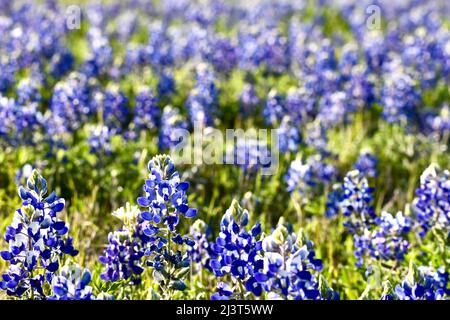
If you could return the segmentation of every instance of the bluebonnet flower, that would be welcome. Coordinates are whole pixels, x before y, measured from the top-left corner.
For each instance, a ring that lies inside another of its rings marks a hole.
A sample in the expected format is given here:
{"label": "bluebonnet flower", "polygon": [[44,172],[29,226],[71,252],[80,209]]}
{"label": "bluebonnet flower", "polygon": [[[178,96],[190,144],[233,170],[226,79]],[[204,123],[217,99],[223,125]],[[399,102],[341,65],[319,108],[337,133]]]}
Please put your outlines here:
{"label": "bluebonnet flower", "polygon": [[24,78],[18,82],[16,90],[17,98],[18,103],[22,105],[33,102],[39,102],[41,99],[41,95],[39,89],[39,84],[37,79],[31,78]]}
{"label": "bluebonnet flower", "polygon": [[376,216],[373,205],[372,206],[374,189],[370,187],[366,178],[361,176],[360,172],[357,170],[353,170],[348,173],[344,179],[344,182],[342,186],[341,193],[342,200],[340,206],[343,214],[347,219],[344,224],[346,228],[352,232],[363,229],[364,227],[372,224]]}
{"label": "bluebonnet flower", "polygon": [[[186,286],[183,279],[189,268],[191,260],[188,250],[184,250],[185,246],[191,247],[196,244],[193,240],[178,233],[177,229],[181,216],[188,218],[194,218],[197,214],[197,209],[189,207],[186,192],[189,187],[189,183],[181,181],[178,173],[175,169],[173,160],[168,155],[158,155],[151,159],[148,164],[149,175],[143,187],[145,194],[137,199],[138,204],[147,210],[141,213],[142,224],[140,224],[143,233],[147,238],[144,252],[147,258],[147,265],[153,268],[153,277],[162,285],[164,292],[168,294],[166,289],[184,290]],[[173,275],[176,271],[178,276]]]}
{"label": "bluebonnet flower", "polygon": [[107,88],[105,91],[95,90],[92,95],[91,106],[92,110],[96,110],[100,114],[101,114],[104,125],[108,127],[112,133],[120,133],[127,123],[129,114],[128,104],[128,100],[124,93],[116,87]]}
{"label": "bluebonnet flower", "polygon": [[14,99],[5,97],[0,94],[0,135],[7,144],[12,145],[32,145],[38,142],[38,135],[36,134],[41,126],[42,115],[39,111],[36,103],[32,103],[25,105],[19,105]]}
{"label": "bluebonnet flower", "polygon": [[249,215],[248,211],[241,208],[235,199],[222,218],[220,225],[220,233],[212,247],[213,251],[217,254],[216,258],[210,260],[210,266],[216,276],[221,277],[230,276],[233,283],[225,284],[223,283],[219,284],[217,292],[212,295],[210,299],[215,299],[238,298],[242,299],[246,296],[246,292],[252,293],[256,296],[260,296],[263,291],[262,285],[258,281],[257,275],[261,273],[264,265],[263,259],[260,255],[262,242],[258,239],[261,233],[261,227],[260,223],[255,224],[249,231],[247,227],[249,220]]}
{"label": "bluebonnet flower", "polygon": [[93,125],[89,127],[88,144],[90,148],[90,153],[95,154],[101,154],[110,155],[112,152],[111,140],[112,134],[108,127],[100,125]]}
{"label": "bluebonnet flower", "polygon": [[267,124],[271,125],[275,125],[280,122],[282,118],[285,113],[285,108],[284,101],[281,95],[280,96],[276,90],[271,90],[268,95],[263,111],[263,116]]}
{"label": "bluebonnet flower", "polygon": [[301,139],[300,133],[297,127],[294,125],[292,120],[286,115],[282,120],[280,125],[278,129],[279,143],[279,150],[282,154],[289,151],[294,152],[298,150]]}
{"label": "bluebonnet flower", "polygon": [[340,211],[341,194],[339,188],[339,186],[333,186],[333,190],[327,194],[326,207],[325,216],[328,218],[334,217],[338,215]]}
{"label": "bluebonnet flower", "polygon": [[237,51],[236,46],[230,39],[217,36],[214,35],[210,41],[209,45],[205,49],[203,53],[203,58],[207,61],[211,63],[214,67],[216,71],[227,74],[235,67],[238,61]]}
{"label": "bluebonnet flower", "polygon": [[60,134],[67,132],[71,132],[81,127],[87,120],[93,111],[89,101],[90,95],[90,91],[87,78],[83,74],[77,73],[71,73],[66,79],[57,83],[54,88],[50,105],[51,115],[46,128],[49,135]]}
{"label": "bluebonnet flower", "polygon": [[252,70],[262,66],[266,71],[277,74],[285,72],[289,65],[289,47],[287,39],[277,29],[265,26],[260,24],[259,28],[247,28],[246,31],[239,34],[240,64],[243,69],[248,70]]}
{"label": "bluebonnet flower", "polygon": [[436,165],[432,164],[423,172],[420,178],[420,185],[416,190],[416,197],[413,203],[413,210],[417,218],[418,223],[420,227],[419,235],[423,237],[433,228],[443,231],[447,237],[450,233],[450,174],[448,170],[439,171]]}
{"label": "bluebonnet flower", "polygon": [[94,77],[107,74],[110,69],[112,65],[113,59],[113,52],[108,40],[102,33],[100,29],[95,27],[91,27],[88,32],[88,38],[91,52],[90,53],[91,55],[82,67],[83,73],[90,77]]}
{"label": "bluebonnet flower", "polygon": [[324,156],[328,156],[332,153],[328,149],[328,143],[327,128],[319,121],[315,121],[306,125],[306,135],[304,139],[305,144],[315,149],[316,151]]}
{"label": "bluebonnet flower", "polygon": [[10,98],[4,97],[0,93],[0,137],[5,141],[9,140],[14,128],[14,122],[15,118],[14,113],[15,108],[16,108],[14,99]]}
{"label": "bluebonnet flower", "polygon": [[376,156],[368,152],[362,152],[356,161],[353,166],[353,168],[357,170],[364,176],[372,178],[372,177],[376,177],[378,174],[377,170],[378,160]]}
{"label": "bluebonnet flower", "polygon": [[262,273],[257,273],[256,278],[263,283],[263,287],[269,294],[269,299],[288,299],[303,300],[310,299],[314,300],[325,299],[339,299],[339,295],[326,285],[325,281],[319,274],[322,269],[322,261],[315,256],[313,244],[304,234],[301,229],[298,235],[289,230],[283,223],[279,223],[275,230],[268,236],[264,238],[262,245],[264,253],[264,269]]}
{"label": "bluebonnet flower", "polygon": [[296,159],[291,163],[287,174],[285,178],[287,185],[287,191],[290,192],[297,190],[301,193],[305,193],[307,189],[308,189],[315,185],[313,173],[311,167],[308,163],[304,163],[301,159]]}
{"label": "bluebonnet flower", "polygon": [[381,216],[377,216],[374,210],[373,204],[373,193],[374,189],[369,186],[367,179],[358,170],[354,170],[347,173],[340,191],[340,201],[339,206],[343,214],[347,218],[344,222],[344,227],[353,234],[354,248],[354,253],[357,260],[355,264],[357,267],[361,267],[372,259],[377,260],[381,260],[402,261],[409,247],[407,236],[412,227],[412,222],[410,218],[399,212],[394,216],[387,212],[383,212]]}
{"label": "bluebonnet flower", "polygon": [[390,292],[392,290],[385,290],[385,291],[381,299],[386,300],[448,300],[450,295],[450,290],[448,287],[449,275],[443,266],[435,270],[431,267],[422,266],[417,267],[411,262],[408,274],[404,280],[399,284],[397,284],[394,291]]}
{"label": "bluebonnet flower", "polygon": [[258,42],[258,36],[257,28],[252,28],[240,33],[238,36],[239,46],[239,67],[244,70],[249,71],[253,71],[261,64],[263,53]]}
{"label": "bluebonnet flower", "polygon": [[[196,216],[197,210],[189,207],[187,204],[187,198],[185,193],[189,186],[188,182],[181,182],[178,172],[175,170],[173,161],[169,156],[161,155],[153,158],[148,164],[149,176],[143,188],[145,192],[145,196],[137,198],[140,206],[148,208],[149,212],[143,212],[142,216],[144,220],[157,224],[162,222],[168,226],[172,232],[175,228],[179,221],[180,213],[186,217],[191,218]],[[149,224],[149,232],[153,230]]]}
{"label": "bluebonnet flower", "polygon": [[177,109],[171,106],[166,106],[163,110],[161,117],[161,126],[159,132],[159,139],[158,144],[159,150],[168,150],[175,146],[180,142],[179,137],[175,133],[175,129],[182,129],[187,130],[188,126],[187,122],[181,115]]}
{"label": "bluebonnet flower", "polygon": [[137,130],[148,130],[157,128],[159,121],[160,113],[160,109],[157,103],[158,101],[150,89],[141,89],[137,94],[135,99],[134,118],[133,122]]}
{"label": "bluebonnet flower", "polygon": [[387,212],[382,212],[382,215],[375,220],[377,227],[372,234],[372,243],[373,249],[372,256],[386,260],[397,260],[402,261],[409,246],[409,242],[405,239],[405,235],[411,230],[412,222],[409,217],[403,215],[402,212],[398,212],[395,216]]}
{"label": "bluebonnet flower", "polygon": [[6,291],[8,295],[20,297],[25,294],[29,298],[35,298],[44,299],[47,295],[44,285],[51,280],[57,270],[64,255],[74,256],[79,252],[73,248],[73,238],[65,236],[69,229],[67,224],[58,218],[57,214],[63,210],[65,204],[64,199],[58,199],[54,192],[47,197],[47,181],[34,169],[25,186],[19,187],[19,195],[23,201],[22,207],[16,211],[11,225],[8,227],[4,238],[9,245],[9,250],[1,252],[1,257],[10,264],[0,282],[0,288]]}
{"label": "bluebonnet flower", "polygon": [[381,94],[381,104],[383,107],[383,117],[390,123],[404,122],[408,123],[408,120],[412,120],[415,118],[421,98],[420,92],[416,88],[413,78],[403,70],[399,63],[394,60],[394,61],[389,64],[384,75],[384,83]]}
{"label": "bluebonnet flower", "polygon": [[290,88],[288,91],[285,102],[286,107],[286,111],[290,116],[295,124],[299,124],[305,122],[314,115],[316,104],[316,97],[313,91],[307,86],[303,86],[299,88]]}
{"label": "bluebonnet flower", "polygon": [[325,163],[320,155],[307,157],[306,161],[302,161],[302,159],[297,159],[291,162],[287,175],[284,177],[287,184],[287,191],[292,192],[296,191],[303,195],[307,194],[319,186],[330,184],[336,177],[336,169],[332,165]]}
{"label": "bluebonnet flower", "polygon": [[58,274],[53,277],[51,284],[54,294],[55,295],[48,299],[63,300],[92,300],[96,298],[92,293],[92,287],[88,286],[91,280],[91,274],[89,270],[81,268],[78,264],[72,263],[61,268]]}
{"label": "bluebonnet flower", "polygon": [[347,97],[345,93],[339,91],[337,92],[327,93],[321,100],[319,105],[319,109],[318,118],[323,126],[327,128],[331,128],[337,125],[345,122],[347,114],[354,110],[350,110],[347,101]]}
{"label": "bluebonnet flower", "polygon": [[386,42],[381,33],[382,32],[369,32],[364,34],[364,36],[362,39],[362,44],[364,52],[365,59],[367,63],[368,67],[370,71],[376,73],[380,73],[384,64],[388,58],[387,51],[388,53]]}
{"label": "bluebonnet flower", "polygon": [[347,98],[347,103],[350,105],[347,107],[349,111],[355,111],[370,108],[375,101],[375,95],[376,95],[374,82],[375,81],[372,75],[368,72],[366,68],[359,65],[353,67],[349,75],[348,81],[343,85],[345,94]]}
{"label": "bluebonnet flower", "polygon": [[211,300],[228,300],[233,297],[234,293],[234,290],[228,283],[224,282],[218,282],[217,287],[217,292],[212,295],[211,296]]}
{"label": "bluebonnet flower", "polygon": [[350,79],[353,68],[358,65],[359,59],[359,54],[357,45],[353,43],[349,43],[343,46],[341,57],[338,64],[338,67],[342,81],[347,81]]}
{"label": "bluebonnet flower", "polygon": [[381,216],[376,218],[374,226],[366,226],[363,231],[354,234],[355,257],[357,258],[356,266],[361,267],[370,259],[380,260],[403,261],[409,247],[409,243],[406,238],[406,236],[410,230],[412,225],[411,219],[399,212],[394,216],[387,212],[383,212]]}
{"label": "bluebonnet flower", "polygon": [[186,10],[183,14],[184,18],[188,21],[198,23],[201,27],[206,28],[214,23],[218,17],[218,13],[215,6],[209,7],[203,5],[199,3],[198,4],[194,2],[187,6]]}
{"label": "bluebonnet flower", "polygon": [[337,60],[335,56],[335,50],[334,46],[329,39],[323,39],[320,44],[320,46],[316,48],[315,57],[316,59],[314,67],[314,71],[317,76],[317,89],[319,94],[323,95],[328,93],[337,91],[340,85],[340,78],[336,70],[337,64]]}
{"label": "bluebonnet flower", "polygon": [[440,109],[439,114],[431,113],[425,116],[425,126],[427,130],[433,133],[438,133],[440,136],[444,136],[450,132],[450,109],[448,105],[443,105]]}
{"label": "bluebonnet flower", "polygon": [[240,95],[240,109],[242,114],[247,116],[254,113],[260,101],[255,91],[254,86],[248,83],[247,82],[244,86]]}
{"label": "bluebonnet flower", "polygon": [[146,57],[146,51],[144,45],[140,44],[131,43],[127,45],[124,60],[122,67],[122,72],[125,74],[133,71],[137,71],[141,68],[143,68],[147,60]]}
{"label": "bluebonnet flower", "polygon": [[194,223],[190,228],[190,234],[195,243],[192,247],[189,248],[189,253],[196,269],[200,272],[202,268],[205,268],[212,272],[210,264],[211,259],[216,258],[217,254],[213,251],[213,244],[208,240],[208,236],[210,236],[211,231],[204,221],[197,219]]}
{"label": "bluebonnet flower", "polygon": [[[115,32],[118,38],[122,43],[126,43],[130,42],[130,38],[136,31],[139,25],[138,12],[135,10],[138,5],[140,5],[139,0],[138,2],[128,4],[129,9],[119,13],[116,19],[117,26],[121,27],[116,28]],[[151,5],[148,6],[151,7]]]}
{"label": "bluebonnet flower", "polygon": [[75,63],[75,58],[71,51],[65,48],[61,48],[53,55],[50,61],[50,73],[54,78],[59,79],[68,73],[73,67]]}
{"label": "bluebonnet flower", "polygon": [[16,68],[13,63],[5,62],[7,63],[2,62],[1,60],[0,65],[2,72],[0,75],[0,92],[6,93],[13,85],[15,80],[16,71]]}
{"label": "bluebonnet flower", "polygon": [[270,167],[271,163],[271,151],[270,147],[264,139],[258,139],[250,135],[244,138],[237,138],[237,140],[234,149],[232,150],[233,154],[231,155],[227,154],[227,157],[233,157],[233,163],[241,167],[245,173],[251,174],[255,173],[264,168]]}
{"label": "bluebonnet flower", "polygon": [[301,51],[299,60],[301,68],[301,76],[305,79],[308,86],[312,86],[316,95],[320,97],[326,93],[338,91],[341,79],[336,69],[337,65],[337,60],[335,56],[335,49],[330,40],[320,35],[320,41],[309,41],[303,45],[305,46]]}
{"label": "bluebonnet flower", "polygon": [[157,90],[158,94],[160,97],[169,96],[176,92],[176,85],[174,77],[172,73],[168,71],[161,71],[159,74],[159,80],[157,86]]}
{"label": "bluebonnet flower", "polygon": [[146,53],[148,57],[150,63],[155,70],[159,70],[159,68],[172,65],[174,62],[172,41],[167,33],[168,25],[166,22],[157,21],[150,26],[149,31],[149,40],[148,44],[146,48]]}
{"label": "bluebonnet flower", "polygon": [[191,91],[187,100],[186,105],[189,112],[189,117],[192,125],[198,124],[199,125],[213,125],[213,115],[216,111],[216,107],[218,102],[218,92],[214,80],[215,80],[214,75],[209,66],[205,64],[199,64],[196,69],[196,82],[195,86]]}
{"label": "bluebonnet flower", "polygon": [[123,227],[119,230],[109,233],[108,238],[108,244],[104,251],[103,255],[99,257],[99,261],[105,265],[105,269],[101,276],[102,280],[109,281],[129,280],[134,284],[140,283],[141,279],[140,277],[144,270],[142,258],[144,255],[144,247],[146,238],[141,236],[142,232],[139,222],[139,218],[141,213],[137,206],[133,206],[128,203],[124,206],[111,214],[120,219],[123,223]]}
{"label": "bluebonnet flower", "polygon": [[445,62],[442,51],[439,47],[437,40],[439,34],[438,30],[433,32],[424,28],[421,26],[413,31],[410,37],[404,37],[401,58],[405,65],[414,72],[415,78],[419,79],[420,85],[422,89],[429,89],[435,87],[445,66]]}

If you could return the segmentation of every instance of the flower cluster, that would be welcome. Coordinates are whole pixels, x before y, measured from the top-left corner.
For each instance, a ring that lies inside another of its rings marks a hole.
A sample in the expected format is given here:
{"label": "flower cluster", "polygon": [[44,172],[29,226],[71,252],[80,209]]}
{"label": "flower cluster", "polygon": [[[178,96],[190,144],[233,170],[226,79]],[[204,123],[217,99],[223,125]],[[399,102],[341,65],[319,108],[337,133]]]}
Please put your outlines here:
{"label": "flower cluster", "polygon": [[259,276],[260,281],[263,281],[263,287],[269,294],[269,299],[289,299],[302,300],[311,299],[315,300],[322,299],[339,299],[339,295],[327,286],[323,278],[319,274],[322,268],[322,261],[316,258],[312,242],[306,238],[301,230],[298,235],[289,230],[289,225],[286,227],[283,223],[279,223],[276,229],[268,236],[264,238],[262,246],[264,253],[264,271]]}
{"label": "flower cluster", "polygon": [[196,84],[192,91],[191,91],[187,101],[187,106],[189,113],[190,120],[193,125],[212,125],[213,121],[212,116],[215,111],[217,103],[217,94],[218,94],[216,86],[214,82],[214,74],[207,64],[200,64],[196,70]]}
{"label": "flower cluster", "polygon": [[414,200],[413,209],[416,215],[421,230],[419,232],[420,236],[424,236],[433,228],[440,230],[444,233],[444,237],[450,237],[450,173],[446,170],[439,172],[435,165],[432,165],[423,172],[420,178],[420,185],[416,192],[416,199]]}
{"label": "flower cluster", "polygon": [[301,139],[300,132],[296,127],[293,122],[289,117],[285,116],[282,120],[279,129],[278,127],[279,145],[279,151],[282,153],[291,152],[295,152],[298,150]]}
{"label": "flower cluster", "polygon": [[99,126],[95,126],[89,127],[89,134],[88,143],[91,153],[96,154],[103,154],[110,155],[112,152],[111,140],[112,134],[107,126],[103,126],[97,125]]}
{"label": "flower cluster", "polygon": [[42,115],[39,111],[37,103],[28,103],[24,105],[12,98],[8,98],[1,95],[0,92],[0,136],[2,141],[0,144],[6,143],[12,145],[28,144],[33,145],[39,141],[34,133],[37,129],[38,131],[42,124]]}
{"label": "flower cluster", "polygon": [[69,228],[67,224],[57,216],[64,208],[64,199],[58,199],[54,192],[47,197],[47,181],[34,169],[25,186],[19,187],[19,194],[23,202],[22,207],[15,212],[13,220],[6,232],[5,239],[9,246],[9,250],[1,252],[1,257],[10,264],[8,269],[2,276],[0,283],[0,288],[6,291],[8,295],[19,296],[25,295],[29,298],[45,298],[48,294],[45,290],[44,284],[51,282],[65,256],[75,256],[79,252],[73,248],[73,239],[67,236]]}
{"label": "flower cluster", "polygon": [[166,106],[163,110],[161,118],[161,126],[159,132],[159,150],[167,150],[177,145],[181,141],[177,140],[180,138],[175,134],[176,129],[187,129],[188,125],[177,109],[171,106]]}
{"label": "flower cluster", "polygon": [[189,269],[190,262],[189,251],[184,246],[192,247],[195,243],[192,239],[177,232],[177,226],[180,221],[180,217],[193,218],[197,215],[197,209],[189,208],[186,192],[189,187],[188,183],[180,180],[179,174],[175,169],[173,160],[167,155],[159,155],[151,159],[148,164],[149,175],[143,187],[144,195],[137,199],[138,204],[146,210],[140,214],[142,233],[146,237],[144,254],[147,258],[147,265],[153,268],[153,275],[160,283],[166,295],[168,289],[183,290],[187,287],[182,279]]}
{"label": "flower cluster", "polygon": [[144,255],[144,250],[145,238],[141,236],[141,229],[139,223],[139,219],[141,212],[137,206],[133,206],[127,203],[125,207],[120,208],[111,214],[123,222],[123,228],[119,230],[109,233],[108,238],[108,244],[102,256],[99,257],[99,261],[105,265],[105,269],[101,275],[101,278],[106,281],[130,280],[134,284],[140,283],[141,279],[140,277],[144,270],[142,259]]}
{"label": "flower cluster", "polygon": [[402,70],[401,66],[394,62],[390,63],[387,68],[385,79],[385,83],[382,89],[382,103],[384,107],[383,115],[388,122],[393,122],[406,121],[415,116],[417,107],[418,107],[420,100],[420,94],[415,87],[413,78]]}
{"label": "flower cluster", "polygon": [[407,235],[411,230],[413,226],[412,219],[400,212],[394,216],[387,212],[382,212],[381,216],[377,216],[372,204],[373,200],[373,193],[374,189],[369,186],[366,178],[362,176],[358,170],[353,170],[347,174],[345,178],[339,194],[332,193],[327,204],[328,210],[331,214],[336,212],[336,207],[339,207],[341,211],[346,218],[344,225],[349,232],[353,235],[354,249],[354,253],[357,260],[355,264],[358,267],[362,267],[368,259],[381,260],[402,261],[409,247],[409,243],[407,240]]}
{"label": "flower cluster", "polygon": [[360,155],[356,161],[353,166],[354,169],[359,171],[363,176],[370,178],[376,177],[377,175],[377,170],[378,160],[376,156],[370,153],[366,152],[365,152],[360,154]]}
{"label": "flower cluster", "polygon": [[249,174],[254,173],[263,168],[269,167],[272,165],[271,160],[271,151],[270,147],[266,141],[262,139],[257,139],[251,136],[244,138],[238,138],[234,148],[227,156],[233,157],[234,163],[238,165],[242,168],[244,172]]}
{"label": "flower cluster", "polygon": [[210,260],[210,266],[214,273],[218,277],[227,277],[231,278],[231,283],[220,282],[217,289],[217,292],[212,295],[211,299],[224,299],[235,298],[242,299],[246,297],[247,292],[259,297],[262,293],[262,286],[259,281],[263,273],[264,261],[260,254],[262,246],[262,242],[259,238],[261,234],[261,227],[260,223],[255,224],[250,230],[246,230],[249,220],[249,214],[247,210],[241,208],[237,201],[234,199],[231,205],[222,218],[220,225],[220,233],[216,240],[211,246],[217,257]]}
{"label": "flower cluster", "polygon": [[154,129],[158,127],[160,114],[160,109],[157,103],[157,99],[149,89],[143,89],[138,92],[135,99],[134,118],[134,123],[137,130],[143,130]]}
{"label": "flower cluster", "polygon": [[373,198],[373,193],[374,189],[370,187],[366,178],[361,176],[360,172],[357,170],[353,170],[348,173],[344,179],[341,191],[341,200],[340,205],[343,215],[349,219],[345,223],[346,228],[351,231],[355,231],[360,230],[367,226],[371,225],[376,215],[372,204]]}
{"label": "flower cluster", "polygon": [[243,88],[240,95],[240,107],[241,113],[245,116],[251,115],[255,112],[260,100],[256,94],[254,86],[248,83],[246,83]]}
{"label": "flower cluster", "polygon": [[287,185],[287,191],[291,192],[298,191],[302,196],[309,195],[313,190],[317,190],[319,187],[331,184],[336,179],[336,170],[334,166],[326,163],[320,155],[315,155],[307,158],[305,162],[300,159],[292,161],[285,178]]}
{"label": "flower cluster", "polygon": [[411,262],[408,275],[402,282],[396,286],[394,291],[388,290],[383,294],[382,299],[387,300],[445,300],[449,298],[450,294],[450,290],[448,287],[449,279],[449,275],[445,268],[441,267],[435,270],[431,267],[422,266],[417,267]]}
{"label": "flower cluster", "polygon": [[190,234],[195,244],[189,248],[189,253],[195,268],[197,268],[200,273],[201,269],[205,268],[212,272],[210,264],[211,259],[217,258],[217,253],[213,249],[213,245],[208,239],[210,232],[209,228],[203,220],[198,219],[194,223],[190,228]]}
{"label": "flower cluster", "polygon": [[367,256],[376,260],[385,260],[402,261],[409,247],[409,243],[406,238],[406,237],[412,226],[411,218],[404,216],[400,211],[394,216],[387,212],[383,212],[381,216],[376,218],[376,224],[370,226],[366,226],[361,233],[354,233],[355,257],[357,258],[356,267],[362,267]]}
{"label": "flower cluster", "polygon": [[96,298],[92,293],[92,288],[88,285],[91,280],[91,274],[89,270],[83,269],[77,264],[73,263],[65,266],[61,268],[58,274],[53,277],[51,284],[54,293],[54,297],[50,297],[50,299],[61,300],[91,300]]}
{"label": "flower cluster", "polygon": [[273,90],[269,92],[264,108],[263,115],[266,123],[270,125],[274,125],[280,122],[282,118],[285,113],[285,108],[284,101],[281,95],[279,95],[277,91]]}

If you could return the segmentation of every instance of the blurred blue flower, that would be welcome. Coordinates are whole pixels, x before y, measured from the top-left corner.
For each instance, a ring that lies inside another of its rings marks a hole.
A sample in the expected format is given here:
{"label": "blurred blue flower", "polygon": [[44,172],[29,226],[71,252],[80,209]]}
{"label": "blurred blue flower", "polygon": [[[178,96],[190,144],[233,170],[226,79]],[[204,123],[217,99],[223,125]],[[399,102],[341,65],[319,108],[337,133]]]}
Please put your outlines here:
{"label": "blurred blue flower", "polygon": [[423,172],[420,178],[420,185],[416,190],[416,197],[413,203],[413,210],[417,218],[418,223],[420,227],[419,235],[423,237],[433,228],[435,228],[442,231],[448,238],[450,234],[450,174],[448,170],[440,171],[436,165],[432,164]]}

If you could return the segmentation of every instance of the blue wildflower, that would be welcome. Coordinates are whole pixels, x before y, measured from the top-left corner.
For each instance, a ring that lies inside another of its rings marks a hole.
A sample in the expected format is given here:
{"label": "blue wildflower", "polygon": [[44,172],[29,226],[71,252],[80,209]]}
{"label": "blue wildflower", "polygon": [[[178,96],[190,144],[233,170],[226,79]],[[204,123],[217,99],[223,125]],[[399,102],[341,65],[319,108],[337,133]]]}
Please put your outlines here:
{"label": "blue wildflower", "polygon": [[423,172],[420,178],[420,185],[416,190],[416,197],[413,204],[413,210],[417,218],[418,223],[421,229],[419,235],[423,237],[433,228],[440,230],[449,236],[450,232],[450,174],[448,170],[439,171],[436,165],[432,164]]}
{"label": "blue wildflower", "polygon": [[360,155],[356,161],[353,166],[353,168],[357,170],[364,176],[371,178],[376,177],[378,174],[377,170],[378,160],[376,156],[370,153],[366,152],[365,152],[360,154]]}
{"label": "blue wildflower", "polygon": [[147,238],[143,236],[139,218],[141,213],[137,206],[131,206],[128,202],[125,206],[115,211],[111,214],[120,219],[123,223],[123,227],[119,230],[112,232],[108,235],[108,244],[104,251],[103,255],[99,257],[99,261],[106,266],[101,276],[102,280],[115,282],[121,280],[129,280],[134,284],[140,283],[141,279],[140,277],[144,270],[142,258],[144,255],[144,248]]}
{"label": "blue wildflower", "polygon": [[61,268],[58,274],[53,277],[51,284],[54,294],[55,295],[49,298],[51,300],[92,300],[96,298],[92,293],[92,288],[88,285],[90,282],[92,277],[90,271],[86,269],[82,269],[78,264],[72,263]]}
{"label": "blue wildflower", "polygon": [[[220,233],[212,247],[217,257],[210,260],[210,266],[214,273],[218,277],[224,277],[229,274],[233,282],[227,286],[223,284],[219,285],[217,293],[212,296],[213,299],[221,299],[234,297],[242,299],[248,291],[256,296],[262,295],[262,285],[257,281],[256,277],[258,273],[262,272],[264,264],[260,254],[262,241],[258,240],[261,233],[261,227],[259,223],[255,224],[250,230],[246,230],[249,220],[249,215],[248,211],[241,208],[235,199],[222,218],[220,225]],[[243,288],[244,284],[247,291]]]}
{"label": "blue wildflower", "polygon": [[269,293],[269,299],[287,299],[304,300],[339,299],[339,295],[327,286],[320,274],[322,267],[322,261],[316,257],[313,247],[313,243],[307,239],[301,229],[298,235],[291,231],[281,222],[273,232],[263,240],[262,246],[264,253],[264,269],[262,273],[259,273],[254,277],[263,284],[263,288]]}
{"label": "blue wildflower", "polygon": [[158,101],[150,89],[141,89],[137,94],[135,99],[134,118],[133,122],[137,130],[148,130],[157,128],[159,123],[160,113],[160,109],[157,103]]}
{"label": "blue wildflower", "polygon": [[285,108],[284,101],[281,95],[278,94],[276,90],[271,90],[268,95],[263,111],[263,116],[267,124],[271,125],[275,125],[279,123],[285,113]]}
{"label": "blue wildflower", "polygon": [[[149,175],[143,187],[145,194],[137,199],[138,204],[146,210],[141,213],[142,222],[140,226],[143,233],[147,238],[145,245],[145,254],[147,258],[147,265],[153,268],[153,276],[167,288],[172,287],[177,290],[184,290],[186,286],[183,280],[185,273],[179,270],[189,270],[190,260],[189,251],[184,248],[194,246],[195,242],[187,236],[181,236],[176,229],[181,216],[191,219],[197,216],[197,209],[189,207],[186,192],[189,187],[188,183],[180,180],[179,174],[175,169],[173,160],[168,155],[159,155],[151,159],[148,164]],[[179,277],[170,276],[177,270]]]}
{"label": "blue wildflower", "polygon": [[177,109],[171,106],[166,106],[163,110],[161,118],[161,126],[159,132],[159,139],[158,144],[159,150],[168,150],[175,146],[181,142],[179,136],[175,134],[176,129],[180,129],[187,130],[188,126],[187,122],[181,115]]}
{"label": "blue wildflower", "polygon": [[218,101],[218,92],[216,87],[214,74],[207,64],[199,64],[196,69],[196,82],[195,86],[191,91],[187,100],[186,105],[189,112],[189,117],[192,125],[213,125],[213,114],[216,113],[216,109]]}
{"label": "blue wildflower", "polygon": [[0,283],[0,288],[6,291],[8,295],[20,297],[25,294],[29,298],[43,299],[48,295],[45,291],[45,284],[50,281],[57,270],[64,255],[75,256],[79,252],[73,248],[73,239],[67,235],[69,229],[67,224],[58,218],[57,214],[63,210],[65,204],[64,199],[58,199],[54,192],[47,197],[47,181],[34,169],[25,186],[19,187],[19,195],[23,201],[22,207],[16,211],[11,225],[8,227],[4,238],[9,245],[9,250],[1,252],[1,257],[10,264],[6,272],[2,275],[3,279]]}
{"label": "blue wildflower", "polygon": [[449,275],[445,268],[441,267],[435,270],[431,267],[427,267],[423,266],[417,267],[411,262],[408,274],[404,280],[399,284],[397,284],[393,292],[385,292],[382,297],[383,300],[445,300],[449,298],[450,292],[448,288]]}

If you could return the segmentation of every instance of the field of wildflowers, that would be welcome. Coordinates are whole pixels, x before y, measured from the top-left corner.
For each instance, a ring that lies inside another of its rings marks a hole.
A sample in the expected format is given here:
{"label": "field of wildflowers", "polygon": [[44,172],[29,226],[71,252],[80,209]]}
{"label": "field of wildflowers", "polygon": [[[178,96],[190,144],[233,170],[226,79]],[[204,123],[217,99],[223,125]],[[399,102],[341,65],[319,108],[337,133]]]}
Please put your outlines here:
{"label": "field of wildflowers", "polygon": [[[450,3],[445,0],[267,0],[235,1],[231,0],[19,1],[0,0],[0,299],[76,300],[105,299],[170,299],[427,300],[450,299]],[[266,129],[277,134],[266,140],[255,136],[225,142],[222,138],[228,129],[244,131]],[[189,157],[180,159],[180,144]],[[189,136],[200,131],[204,140]],[[193,149],[182,143],[195,140]]]}

